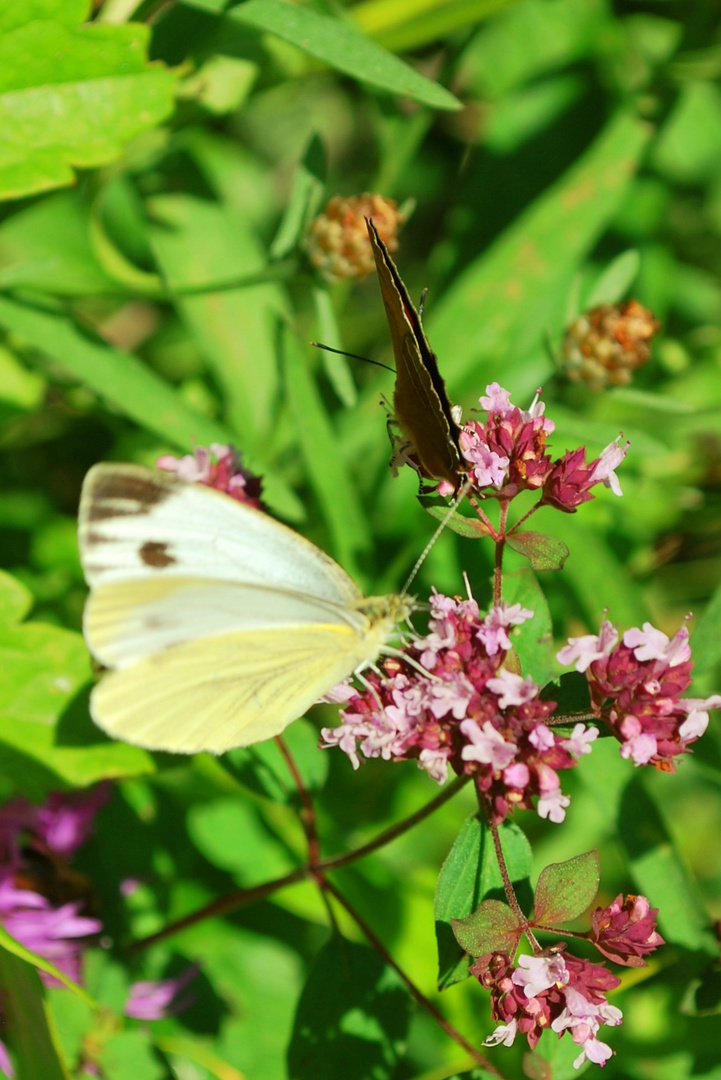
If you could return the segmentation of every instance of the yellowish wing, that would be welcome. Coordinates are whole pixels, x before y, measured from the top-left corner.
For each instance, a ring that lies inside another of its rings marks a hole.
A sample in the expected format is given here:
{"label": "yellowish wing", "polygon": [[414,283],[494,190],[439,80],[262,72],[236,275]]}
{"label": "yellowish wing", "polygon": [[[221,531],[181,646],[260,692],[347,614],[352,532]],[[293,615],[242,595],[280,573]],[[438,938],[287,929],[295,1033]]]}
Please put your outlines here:
{"label": "yellowish wing", "polygon": [[149,749],[189,753],[204,751],[219,753],[236,746],[245,746],[277,735],[291,722],[304,714],[321,695],[377,656],[393,625],[385,617],[368,623],[365,631],[335,624],[227,633],[176,645],[104,676],[91,695],[91,713],[94,721],[110,735]]}

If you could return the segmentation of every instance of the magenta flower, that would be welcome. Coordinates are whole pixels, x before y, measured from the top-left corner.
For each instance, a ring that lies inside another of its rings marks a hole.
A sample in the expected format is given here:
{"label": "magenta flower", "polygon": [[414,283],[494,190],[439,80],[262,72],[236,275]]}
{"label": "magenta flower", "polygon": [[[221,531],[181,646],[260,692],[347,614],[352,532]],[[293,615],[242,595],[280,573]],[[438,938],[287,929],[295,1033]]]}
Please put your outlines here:
{"label": "magenta flower", "polygon": [[179,994],[198,974],[199,968],[197,964],[192,964],[183,974],[173,979],[135,982],[131,987],[130,994],[124,1010],[126,1016],[141,1020],[155,1020],[179,1013],[190,1006],[195,999],[195,994],[190,994],[178,999]]}
{"label": "magenta flower", "polygon": [[328,699],[343,702],[340,726],[321,731],[323,745],[340,747],[358,769],[362,757],[397,761],[413,759],[438,782],[444,782],[449,771],[473,776],[479,792],[487,799],[491,818],[499,823],[516,807],[529,809],[538,797],[538,813],[556,823],[563,820],[569,800],[561,791],[558,771],[576,766],[576,757],[588,752],[593,737],[575,732],[570,740],[554,733],[545,722],[556,706],[554,702],[540,700],[536,683],[503,667],[511,643],[507,630],[533,614],[517,605],[498,605],[483,619],[474,600],[459,601],[434,592],[428,634],[407,646],[407,659],[391,658],[365,676],[363,689],[333,690]]}
{"label": "magenta flower", "polygon": [[597,908],[592,915],[592,928],[587,935],[603,955],[621,965],[632,967],[646,966],[645,956],[666,942],[656,930],[657,909],[650,908],[649,902],[644,896],[629,895],[624,898],[620,893],[607,908]]}
{"label": "magenta flower", "polygon": [[[0,847],[2,862],[0,870],[0,924],[26,948],[48,960],[76,982],[80,979],[82,953],[102,928],[100,921],[86,912],[87,892],[84,880],[67,868],[64,859],[88,839],[96,812],[109,796],[108,785],[99,785],[89,791],[51,794],[43,805],[37,806],[22,798],[13,799],[0,810]],[[57,980],[41,972],[41,978],[49,985],[57,985]],[[38,864],[45,868],[45,872],[37,873]]]}
{"label": "magenta flower", "polygon": [[599,634],[573,638],[557,655],[561,663],[574,665],[577,671],[585,673],[589,686],[592,708],[596,716],[605,723],[621,744],[621,756],[632,760],[637,766],[649,764],[667,771],[675,770],[674,758],[689,751],[690,746],[703,734],[708,724],[708,709],[721,707],[721,695],[713,695],[707,699],[684,699],[679,696],[690,686],[692,665],[688,631],[685,624],[672,639],[649,623],[626,631],[621,642],[615,627],[605,619]]}
{"label": "magenta flower", "polygon": [[512,1045],[518,1033],[525,1036],[530,1048],[534,1049],[543,1031],[549,1027],[561,1037],[567,1030],[574,1042],[581,1047],[581,1053],[574,1062],[576,1069],[587,1059],[601,1065],[612,1056],[613,1051],[596,1037],[601,1025],[615,1026],[622,1022],[622,1012],[607,1003],[606,994],[621,982],[602,966],[569,955],[561,947],[548,955],[520,956],[516,968],[505,953],[488,954],[477,959],[469,970],[491,993],[491,1015],[501,1023],[485,1042],[487,1046]]}
{"label": "magenta flower", "polygon": [[171,455],[164,455],[157,460],[156,465],[159,469],[173,473],[185,481],[200,483],[224,492],[238,501],[244,502],[262,510],[261,493],[262,480],[243,468],[239,454],[233,447],[211,442],[210,447],[196,447],[193,454],[177,458]]}

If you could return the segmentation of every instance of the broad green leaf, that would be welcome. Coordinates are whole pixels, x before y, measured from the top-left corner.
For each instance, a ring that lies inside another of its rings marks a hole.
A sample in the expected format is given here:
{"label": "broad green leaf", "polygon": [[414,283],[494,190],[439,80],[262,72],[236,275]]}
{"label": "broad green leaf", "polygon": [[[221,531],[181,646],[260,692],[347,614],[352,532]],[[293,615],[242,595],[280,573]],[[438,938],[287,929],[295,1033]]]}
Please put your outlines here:
{"label": "broad green leaf", "polygon": [[690,641],[695,664],[694,675],[710,674],[721,659],[721,583],[716,589],[700,617],[694,621]]}
{"label": "broad green leaf", "polygon": [[612,120],[583,157],[552,187],[531,205],[481,257],[464,271],[430,312],[425,326],[434,349],[442,358],[442,372],[453,388],[453,396],[457,398],[461,390],[478,393],[497,374],[499,358],[505,355],[519,335],[525,343],[535,334],[539,340],[547,330],[550,305],[555,304],[566,280],[606,227],[622,199],[647,142],[650,131],[634,117],[622,113]]}
{"label": "broad green leaf", "polygon": [[11,351],[4,346],[0,346],[0,403],[22,411],[32,411],[40,407],[46,388],[46,381],[37,373],[29,371],[24,367]]}
{"label": "broad green leaf", "polygon": [[530,531],[520,531],[508,536],[506,542],[511,549],[521,554],[529,560],[531,567],[534,571],[557,571],[562,569],[568,556],[569,552],[565,544],[556,538],[541,533]]}
{"label": "broad green leaf", "polygon": [[[471,914],[489,893],[503,888],[490,831],[475,813],[466,819],[450,852],[443,864],[437,881],[434,908],[439,959],[438,988],[444,989],[467,977],[468,962],[463,950],[458,944],[451,926],[451,919],[462,919]],[[511,880],[516,883],[528,882],[531,864],[531,851],[524,834],[513,823],[505,822],[500,828],[501,841]]]}
{"label": "broad green leaf", "polygon": [[[188,408],[173,388],[132,354],[113,348],[83,332],[67,316],[50,313],[0,296],[0,324],[64,368],[111,405],[144,428],[188,454],[196,444],[207,445],[212,442],[233,443],[233,436],[226,427]],[[244,460],[251,471],[263,474],[267,502],[282,513],[297,517],[299,509],[298,500],[278,475],[260,467],[247,455]]]}
{"label": "broad green leaf", "polygon": [[[596,1069],[595,1065],[587,1060],[577,1069],[572,1062],[579,1056],[579,1048],[566,1033],[560,1039],[554,1031],[547,1030],[543,1035],[534,1052],[525,1052],[523,1056],[523,1074],[531,1080],[572,1080]],[[605,1041],[608,1028],[602,1026],[598,1037]]]}
{"label": "broad green leaf", "polygon": [[600,880],[600,867],[598,853],[593,851],[572,858],[562,863],[549,864],[541,871],[535,893],[533,918],[535,923],[550,926],[567,923],[582,915],[593,902],[597,894]]}
{"label": "broad green leaf", "polygon": [[467,516],[457,512],[449,513],[448,505],[440,505],[430,501],[426,497],[420,496],[419,500],[429,514],[437,520],[443,522],[447,529],[469,539],[481,539],[489,536],[488,528],[479,518]]}
{"label": "broad green leaf", "polygon": [[534,573],[526,568],[503,575],[503,600],[510,605],[520,603],[523,608],[535,612],[532,618],[513,628],[510,635],[513,647],[520,658],[523,674],[531,676],[536,683],[544,685],[555,676],[559,669],[555,654],[551,616],[547,600]]}
{"label": "broad green leaf", "polygon": [[[298,792],[287,763],[275,739],[268,739],[253,746],[229,751],[221,760],[222,765],[245,787],[256,793],[286,805],[296,805],[298,801]],[[306,789],[312,794],[317,794],[324,786],[329,766],[329,755],[318,751],[318,731],[308,720],[300,719],[288,727],[282,737],[302,778]]]}
{"label": "broad green leaf", "polygon": [[99,1057],[99,1062],[103,1076],[110,1080],[165,1080],[168,1071],[154,1052],[150,1031],[146,1025],[140,1029],[122,1031],[110,1037],[103,1045]]}
{"label": "broad green leaf", "polygon": [[[75,27],[53,4],[13,5],[23,10],[24,20],[20,21],[18,11],[0,39],[0,198],[15,198],[73,182],[76,168],[98,167],[120,156],[126,142],[164,120],[172,111],[175,76],[158,64],[147,64],[146,55],[150,29],[142,25],[106,26],[97,23]],[[76,17],[81,5],[67,5]]]}
{"label": "broad green leaf", "polygon": [[295,869],[290,852],[270,834],[255,806],[242,797],[216,800],[191,807],[188,818],[188,830],[198,850],[214,865],[233,874],[243,887],[251,887],[284,875]]}
{"label": "broad green leaf", "polygon": [[288,1080],[361,1080],[389,1080],[396,1072],[408,1030],[410,997],[398,975],[371,949],[334,936],[317,956],[298,1005],[292,1039],[288,1051]]}
{"label": "broad green leaf", "polygon": [[0,947],[0,988],[2,992],[3,1024],[2,1038],[5,1042],[7,1030],[11,1045],[16,1054],[19,1080],[71,1080],[69,1070],[60,1056],[54,1033],[49,1023],[44,1004],[42,986],[36,971],[28,964]]}
{"label": "broad green leaf", "polygon": [[355,561],[358,552],[370,549],[371,541],[367,520],[361,512],[350,475],[339,451],[338,438],[334,431],[319,392],[309,372],[306,359],[297,341],[288,330],[283,327],[281,349],[285,387],[290,412],[295,420],[301,449],[310,482],[314,490],[333,540],[333,547],[341,563],[353,576],[357,576]]}
{"label": "broad green leaf", "polygon": [[[24,757],[47,773],[46,787],[54,780],[54,787],[66,783],[84,786],[103,778],[137,774],[154,770],[153,758],[145,751],[122,743],[111,743],[90,721],[84,699],[78,697],[79,691],[91,678],[90,659],[82,637],[77,633],[41,623],[20,623],[26,598],[13,580],[4,574],[0,579],[0,610],[8,619],[0,626],[0,757],[14,764],[10,773],[22,791],[24,787]],[[37,770],[31,767],[29,774],[34,785],[41,781]]]}
{"label": "broad green leaf", "polygon": [[[180,314],[221,387],[227,421],[237,443],[247,454],[260,453],[272,434],[276,415],[279,380],[275,328],[278,318],[285,313],[288,305],[278,285],[266,284],[177,298],[176,303]],[[150,230],[152,247],[171,291],[250,275],[266,266],[266,257],[247,214],[224,203],[182,195],[166,195],[150,200],[148,207],[155,223]]]}
{"label": "broad green leaf", "polygon": [[[389,92],[441,110],[457,110],[462,105],[449,91],[421,75],[408,65],[369,40],[350,23],[280,0],[248,0],[226,12],[228,18],[259,30],[274,34],[318,60],[362,82]],[[183,0],[187,5],[217,12],[220,5],[214,0]]]}
{"label": "broad green leaf", "polygon": [[455,937],[462,949],[472,957],[476,958],[491,952],[505,952],[513,959],[523,930],[514,912],[505,902],[494,900],[484,900],[472,914],[462,919],[452,919],[451,924]]}
{"label": "broad green leaf", "polygon": [[718,947],[710,928],[702,900],[695,882],[690,877],[666,829],[660,810],[663,803],[663,775],[648,777],[635,775],[626,788],[619,809],[618,834],[629,861],[634,881],[639,893],[647,897],[652,907],[659,907],[658,928],[668,943],[678,945],[697,953],[699,961],[705,955],[717,955]]}

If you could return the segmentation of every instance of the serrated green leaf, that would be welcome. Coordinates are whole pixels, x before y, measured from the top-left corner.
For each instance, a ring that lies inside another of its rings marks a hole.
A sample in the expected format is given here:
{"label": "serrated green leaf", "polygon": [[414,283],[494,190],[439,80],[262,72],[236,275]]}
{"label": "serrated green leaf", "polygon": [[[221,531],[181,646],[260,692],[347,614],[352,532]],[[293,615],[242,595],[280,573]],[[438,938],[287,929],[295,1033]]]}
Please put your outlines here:
{"label": "serrated green leaf", "polygon": [[546,534],[530,531],[512,533],[506,538],[506,542],[511,549],[521,554],[528,559],[534,571],[557,571],[562,569],[569,554],[568,547],[560,540]]}
{"label": "serrated green leaf", "polygon": [[395,1073],[408,1030],[410,999],[408,991],[395,972],[385,964],[375,951],[334,936],[317,956],[298,1005],[292,1038],[288,1051],[288,1080],[337,1080],[341,1076],[346,1080],[389,1080]]}
{"label": "serrated green leaf", "polygon": [[[475,814],[466,819],[450,852],[442,865],[436,886],[434,909],[439,961],[438,988],[444,989],[465,978],[468,966],[467,959],[457,941],[451,925],[451,919],[463,919],[474,911],[489,892],[502,889],[502,882],[490,833],[484,822]],[[526,837],[513,823],[505,822],[500,828],[501,842],[511,880],[516,883],[526,881],[530,873],[531,853]]]}
{"label": "serrated green leaf", "polygon": [[150,30],[141,24],[72,26],[48,4],[34,11],[23,9],[24,21],[15,18],[0,41],[0,198],[15,198],[73,182],[76,168],[96,167],[119,157],[126,142],[165,119],[172,112],[175,75],[156,63],[151,65],[145,61]]}
{"label": "serrated green leaf", "polygon": [[[462,105],[449,91],[421,75],[408,65],[369,40],[350,23],[280,0],[246,0],[246,2],[226,12],[228,18],[259,30],[274,34],[306,53],[364,83],[441,110],[458,110]],[[184,0],[185,4],[205,10],[217,11],[219,6],[214,0]]]}
{"label": "serrated green leaf", "polygon": [[534,912],[534,922],[546,926],[558,926],[572,921],[584,913],[593,902],[597,894],[600,880],[600,865],[597,851],[592,851],[574,857],[561,863],[550,864],[541,871],[535,893]]}

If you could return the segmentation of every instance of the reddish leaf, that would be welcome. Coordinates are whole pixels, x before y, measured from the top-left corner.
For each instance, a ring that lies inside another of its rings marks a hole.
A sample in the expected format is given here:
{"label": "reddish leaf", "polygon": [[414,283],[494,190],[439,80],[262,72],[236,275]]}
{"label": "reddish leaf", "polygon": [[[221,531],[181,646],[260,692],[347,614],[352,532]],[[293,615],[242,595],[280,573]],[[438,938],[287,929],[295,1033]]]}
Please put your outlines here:
{"label": "reddish leaf", "polygon": [[484,900],[473,914],[461,919],[452,919],[451,923],[455,937],[463,949],[472,956],[478,957],[491,952],[505,952],[513,957],[521,935],[521,929],[516,916],[507,904],[495,900]]}
{"label": "reddish leaf", "polygon": [[538,532],[528,531],[510,534],[506,538],[506,542],[510,548],[528,558],[534,571],[554,571],[562,569],[569,554],[569,549],[563,541]]}
{"label": "reddish leaf", "polygon": [[561,863],[548,865],[540,874],[535,894],[534,917],[534,924],[539,925],[554,926],[572,921],[584,912],[593,902],[597,893],[600,879],[598,853],[594,850]]}

